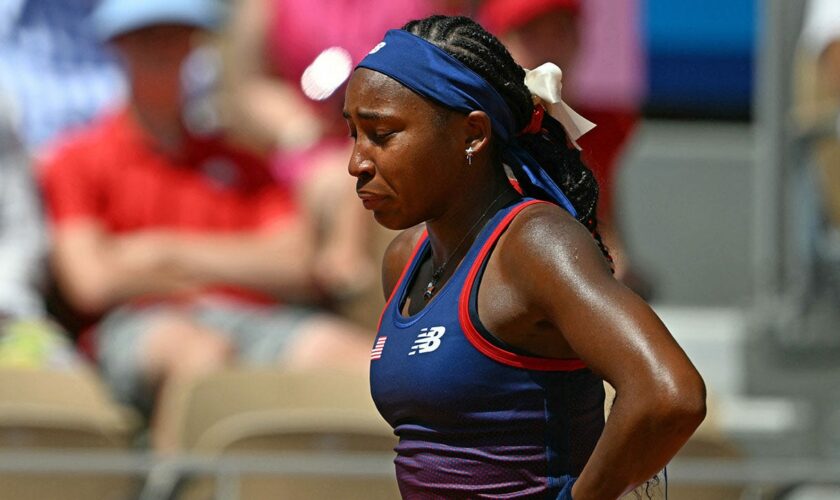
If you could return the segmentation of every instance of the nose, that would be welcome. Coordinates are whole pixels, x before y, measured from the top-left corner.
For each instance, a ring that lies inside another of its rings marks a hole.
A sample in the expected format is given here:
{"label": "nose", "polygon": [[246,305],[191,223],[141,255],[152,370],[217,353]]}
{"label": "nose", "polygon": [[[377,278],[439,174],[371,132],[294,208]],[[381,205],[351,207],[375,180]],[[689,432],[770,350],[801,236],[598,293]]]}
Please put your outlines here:
{"label": "nose", "polygon": [[357,178],[368,177],[373,177],[375,170],[374,162],[368,158],[365,158],[358,148],[359,147],[355,147],[351,155],[348,166],[348,173],[352,176]]}

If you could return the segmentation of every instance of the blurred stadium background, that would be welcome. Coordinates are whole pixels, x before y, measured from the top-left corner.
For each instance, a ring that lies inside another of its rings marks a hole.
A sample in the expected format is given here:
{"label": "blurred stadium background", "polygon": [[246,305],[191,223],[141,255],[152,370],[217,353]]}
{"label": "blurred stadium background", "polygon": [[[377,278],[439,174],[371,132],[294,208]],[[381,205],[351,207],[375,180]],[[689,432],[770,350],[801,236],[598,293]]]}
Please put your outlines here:
{"label": "blurred stadium background", "polygon": [[[703,374],[710,391],[710,415],[697,437],[669,468],[670,498],[812,499],[840,499],[840,251],[822,232],[816,190],[809,183],[808,137],[796,131],[791,118],[795,54],[805,6],[804,0],[643,0],[640,19],[645,58],[643,119],[623,157],[617,191],[618,216],[629,252],[655,287],[654,307]],[[84,435],[38,436],[37,408],[15,406],[15,392],[0,380],[0,427],[6,426],[0,456],[0,498],[168,498],[180,495],[186,498],[261,498],[260,488],[279,488],[266,477],[286,477],[287,498],[310,498],[315,490],[331,498],[388,498],[392,493],[389,441],[371,415],[371,407],[348,402],[345,408],[324,408],[309,400],[249,408],[247,416],[231,416],[211,405],[181,410],[200,421],[217,411],[219,426],[202,437],[195,430],[190,453],[167,456],[124,451],[125,419],[93,410],[102,396],[94,386],[84,403],[61,403]],[[258,374],[246,382],[226,373],[205,398],[228,401],[237,395],[253,404],[235,382],[274,391],[291,383],[276,374]],[[364,389],[322,375],[312,392],[339,385],[345,395],[364,395]],[[238,417],[263,430],[249,445],[245,436],[234,436]],[[196,390],[184,405],[200,404],[201,390]],[[76,442],[85,442],[85,451],[74,451]]]}

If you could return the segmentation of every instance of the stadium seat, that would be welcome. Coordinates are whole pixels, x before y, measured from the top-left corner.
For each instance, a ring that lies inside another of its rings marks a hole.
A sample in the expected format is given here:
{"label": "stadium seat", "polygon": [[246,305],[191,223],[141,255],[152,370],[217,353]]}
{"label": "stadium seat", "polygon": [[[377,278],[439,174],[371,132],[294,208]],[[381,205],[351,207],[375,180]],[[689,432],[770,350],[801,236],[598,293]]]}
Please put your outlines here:
{"label": "stadium seat", "polygon": [[[331,372],[285,372],[269,370],[231,370],[206,377],[169,396],[180,398],[179,402],[167,406],[181,409],[181,415],[170,415],[180,431],[182,451],[224,458],[265,456],[267,460],[288,453],[300,454],[316,460],[320,457],[334,464],[344,456],[351,465],[355,453],[366,452],[391,456],[396,440],[391,430],[378,414],[371,400],[366,376]],[[332,469],[317,473],[295,474],[248,474],[239,478],[238,487],[239,497],[251,499],[296,498],[388,499],[400,497],[392,473],[354,476]],[[210,498],[214,496],[214,482],[208,478],[188,482],[180,497],[192,500]]]}
{"label": "stadium seat", "polygon": [[[6,455],[6,460],[22,452],[39,452],[69,456],[74,452],[111,451],[128,450],[134,431],[139,427],[139,417],[131,411],[116,405],[110,399],[106,390],[93,372],[87,369],[64,371],[2,368],[0,372],[0,452]],[[0,468],[0,500],[36,499],[127,499],[139,486],[140,478],[132,475],[70,472],[62,473],[39,470],[7,472]]]}

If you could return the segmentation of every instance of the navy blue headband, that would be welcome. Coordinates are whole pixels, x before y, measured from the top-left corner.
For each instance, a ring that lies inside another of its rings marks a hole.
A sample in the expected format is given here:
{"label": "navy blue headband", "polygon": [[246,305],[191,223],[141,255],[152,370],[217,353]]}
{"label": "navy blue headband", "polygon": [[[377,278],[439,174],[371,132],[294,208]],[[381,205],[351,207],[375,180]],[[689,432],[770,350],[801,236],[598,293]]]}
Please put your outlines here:
{"label": "navy blue headband", "polygon": [[449,54],[424,39],[402,30],[391,30],[387,32],[383,42],[377,45],[358,65],[387,75],[418,93],[439,103],[446,107],[467,113],[476,110],[485,111],[490,118],[494,130],[505,143],[515,132],[515,121],[507,104],[499,94],[487,81]]}
{"label": "navy blue headband", "polygon": [[557,203],[576,217],[576,210],[562,191],[533,157],[519,145],[516,139],[515,120],[509,107],[502,97],[486,80],[442,49],[424,39],[402,30],[389,30],[384,39],[356,66],[382,73],[421,95],[449,108],[467,113],[476,110],[484,111],[490,119],[493,131],[503,143],[502,154],[504,163],[510,166],[525,194]]}

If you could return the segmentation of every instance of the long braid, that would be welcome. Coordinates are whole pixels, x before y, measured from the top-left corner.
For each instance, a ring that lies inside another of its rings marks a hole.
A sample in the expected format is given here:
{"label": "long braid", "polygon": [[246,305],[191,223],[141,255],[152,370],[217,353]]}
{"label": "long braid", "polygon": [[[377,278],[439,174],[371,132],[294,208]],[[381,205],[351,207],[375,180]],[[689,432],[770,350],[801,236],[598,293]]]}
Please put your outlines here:
{"label": "long braid", "polygon": [[[530,92],[524,84],[525,72],[515,61],[501,42],[468,17],[436,15],[407,23],[403,29],[426,40],[442,49],[481,76],[496,89],[511,109],[518,129],[524,128],[530,121],[534,107]],[[591,233],[605,257],[612,263],[612,259],[597,229],[597,216],[598,184],[592,172],[583,162],[577,149],[569,146],[565,130],[556,120],[546,114],[543,118],[542,133],[523,135],[518,138],[520,143],[546,170],[562,190],[576,210],[578,219]]]}

